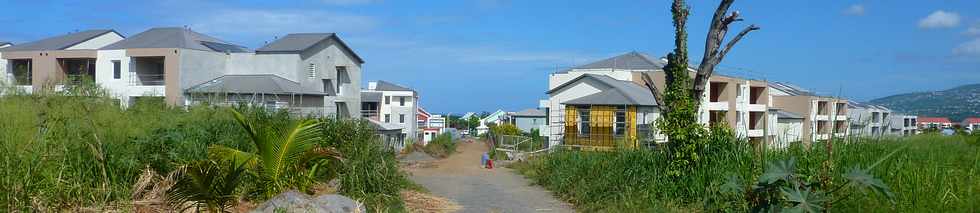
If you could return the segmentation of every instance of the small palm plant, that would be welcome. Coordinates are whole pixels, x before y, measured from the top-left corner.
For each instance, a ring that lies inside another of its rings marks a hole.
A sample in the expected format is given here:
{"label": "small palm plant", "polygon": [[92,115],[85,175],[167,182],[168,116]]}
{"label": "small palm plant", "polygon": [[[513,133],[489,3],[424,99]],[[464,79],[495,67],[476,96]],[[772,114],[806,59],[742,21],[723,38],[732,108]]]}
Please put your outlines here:
{"label": "small palm plant", "polygon": [[209,157],[213,159],[221,159],[244,165],[245,168],[254,173],[261,182],[258,188],[258,193],[265,198],[271,197],[287,189],[296,188],[303,190],[316,182],[315,177],[318,170],[333,160],[340,160],[340,154],[333,148],[320,146],[322,135],[318,128],[321,123],[317,120],[307,119],[296,121],[286,125],[257,125],[236,110],[232,110],[234,117],[250,137],[255,147],[254,153],[218,145],[209,146]]}
{"label": "small palm plant", "polygon": [[188,209],[193,208],[198,211],[203,207],[208,212],[224,212],[236,202],[235,190],[239,185],[242,180],[244,170],[242,165],[228,164],[210,160],[200,160],[188,164],[178,169],[177,174],[178,179],[174,186],[168,190],[168,199],[172,206],[183,207],[178,212],[183,212]]}

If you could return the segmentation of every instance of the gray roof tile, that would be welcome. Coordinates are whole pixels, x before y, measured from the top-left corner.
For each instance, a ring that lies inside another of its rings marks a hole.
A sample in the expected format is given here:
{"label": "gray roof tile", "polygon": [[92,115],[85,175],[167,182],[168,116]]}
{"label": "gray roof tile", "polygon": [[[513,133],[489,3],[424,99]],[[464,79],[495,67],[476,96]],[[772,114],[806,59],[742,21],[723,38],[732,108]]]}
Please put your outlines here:
{"label": "gray roof tile", "polygon": [[414,91],[412,89],[392,83],[385,81],[380,80],[376,82],[376,88],[373,90],[380,91]]}
{"label": "gray roof tile", "polygon": [[771,87],[778,90],[793,96],[817,96],[816,94],[810,91],[804,89],[798,86],[786,83],[778,82],[770,82],[769,85]]}
{"label": "gray roof tile", "polygon": [[580,104],[603,105],[630,105],[653,106],[657,106],[655,98],[645,87],[633,82],[617,80],[607,76],[601,75],[585,74],[572,80],[567,83],[557,87],[548,93],[556,91],[561,88],[571,84],[569,83],[582,80],[580,79],[590,78],[594,79],[612,88],[598,93],[563,102],[563,104]]}
{"label": "gray roof tile", "polygon": [[660,60],[652,58],[645,54],[633,51],[625,54],[605,59],[581,66],[575,67],[572,69],[606,69],[613,68],[617,69],[640,70],[653,70],[662,69],[666,64]]}
{"label": "gray roof tile", "polygon": [[89,40],[108,33],[118,33],[113,30],[103,29],[91,30],[71,33],[69,34],[51,37],[36,41],[21,44],[3,48],[3,51],[39,51],[62,50]]}
{"label": "gray roof tile", "polygon": [[102,48],[104,50],[143,48],[176,48],[189,49],[218,52],[248,52],[248,50],[242,46],[229,43],[213,37],[180,27],[165,27],[161,28],[153,28]]}
{"label": "gray roof tile", "polygon": [[777,115],[777,118],[784,119],[803,119],[805,118],[801,115],[783,110],[777,110],[779,109],[775,110],[775,114]]}
{"label": "gray roof tile", "polygon": [[334,33],[295,33],[293,34],[289,34],[260,48],[256,49],[256,53],[296,53],[304,51],[312,47],[322,41],[330,39],[335,39],[340,46],[350,52],[359,63],[365,62]]}
{"label": "gray roof tile", "polygon": [[321,92],[306,90],[300,87],[299,83],[271,74],[260,74],[258,75],[225,75],[203,83],[188,88],[186,92],[193,93],[227,93],[250,94],[300,94],[325,95]]}

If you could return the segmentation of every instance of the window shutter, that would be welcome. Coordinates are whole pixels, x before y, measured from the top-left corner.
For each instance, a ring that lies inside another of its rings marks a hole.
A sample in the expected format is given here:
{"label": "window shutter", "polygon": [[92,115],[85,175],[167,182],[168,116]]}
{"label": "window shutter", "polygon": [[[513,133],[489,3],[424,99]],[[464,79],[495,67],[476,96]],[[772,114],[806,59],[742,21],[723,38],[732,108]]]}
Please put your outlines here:
{"label": "window shutter", "polygon": [[309,79],[313,79],[316,78],[316,64],[312,63],[311,62],[308,66],[308,77]]}

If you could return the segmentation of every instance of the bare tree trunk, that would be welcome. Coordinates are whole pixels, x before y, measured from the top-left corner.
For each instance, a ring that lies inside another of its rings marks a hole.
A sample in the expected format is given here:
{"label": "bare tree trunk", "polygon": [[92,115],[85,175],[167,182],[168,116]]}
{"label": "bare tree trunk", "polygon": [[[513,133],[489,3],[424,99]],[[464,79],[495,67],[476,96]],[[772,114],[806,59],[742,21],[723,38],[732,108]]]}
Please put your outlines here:
{"label": "bare tree trunk", "polygon": [[[729,25],[734,22],[742,21],[737,10],[726,16],[730,7],[734,2],[734,0],[722,0],[715,12],[712,20],[706,40],[704,53],[695,78],[691,96],[696,103],[701,103],[703,94],[707,83],[714,71],[714,69],[741,38],[750,32],[761,28],[754,25],[750,25],[744,29],[725,45],[724,49],[720,49],[723,41],[729,29]],[[674,0],[675,4],[681,0]]]}

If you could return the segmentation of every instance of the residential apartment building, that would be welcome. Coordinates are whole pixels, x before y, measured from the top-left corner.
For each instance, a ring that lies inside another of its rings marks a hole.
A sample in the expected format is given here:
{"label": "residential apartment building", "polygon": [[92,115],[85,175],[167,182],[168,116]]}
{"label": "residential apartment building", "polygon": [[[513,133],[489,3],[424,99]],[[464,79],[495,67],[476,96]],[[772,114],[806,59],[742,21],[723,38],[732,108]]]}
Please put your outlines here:
{"label": "residential apartment building", "polygon": [[656,141],[663,142],[666,137],[656,134],[652,125],[660,115],[659,109],[655,97],[646,88],[635,82],[615,79],[607,75],[589,74],[583,74],[547,91],[552,108],[551,109],[549,146],[561,144],[568,146],[612,148],[617,146],[636,147],[653,145]]}
{"label": "residential apartment building", "polygon": [[980,118],[975,117],[965,118],[961,125],[965,129],[972,132],[975,131],[980,130]]}
{"label": "residential apartment building", "polygon": [[890,116],[891,118],[890,128],[891,130],[891,135],[910,136],[918,134],[917,121],[918,123],[918,117],[914,115],[910,115],[899,113],[894,113]]}
{"label": "residential apartment building", "polygon": [[522,131],[529,133],[536,129],[539,130],[546,127],[546,120],[547,116],[544,110],[536,109],[527,109],[510,114],[510,118],[509,121]]}
{"label": "residential apartment building", "polygon": [[0,49],[1,58],[5,63],[5,81],[27,92],[31,92],[45,88],[57,90],[61,89],[65,86],[83,81],[94,81],[97,67],[98,49],[119,41],[125,37],[113,30],[86,30],[47,38],[36,41],[10,46]]}
{"label": "residential apartment building", "polygon": [[776,82],[770,82],[769,86],[772,102],[772,107],[803,116],[802,142],[808,144],[815,141],[826,140],[835,137],[842,138],[846,136],[849,128],[848,121],[848,101],[844,99],[818,95],[814,93],[791,84]]}
{"label": "residential apartment building", "polygon": [[12,73],[16,83],[29,90],[52,84],[56,90],[61,85],[88,79],[106,88],[124,107],[140,99],[161,99],[170,105],[181,106],[198,103],[227,104],[243,104],[290,109],[297,113],[360,118],[360,84],[362,59],[358,56],[333,33],[289,34],[254,51],[186,28],[166,27],[150,29],[127,38],[111,30],[90,30],[54,37],[1,49],[9,67],[18,68]]}
{"label": "residential apartment building", "polygon": [[[699,114],[699,122],[706,125],[715,124],[725,124],[732,128],[738,136],[755,141],[764,141],[768,136],[764,130],[768,124],[769,90],[765,81],[752,80],[719,74],[714,74],[710,79],[703,96]],[[621,81],[627,81],[640,86],[647,94],[651,93],[645,87],[642,79],[642,75],[649,75],[658,89],[665,89],[665,73],[662,68],[667,64],[665,60],[652,58],[642,53],[630,52],[625,54],[587,64],[551,74],[549,78],[549,90],[553,90],[558,87],[584,75],[604,76]],[[558,137],[552,137],[552,143],[561,142],[558,138],[565,134],[563,128],[557,128],[562,121],[561,113],[565,111],[563,101],[580,96],[565,97],[561,95],[550,95],[549,100],[543,101],[542,105],[546,105],[549,110],[549,133]],[[586,94],[591,90],[582,90],[573,93]],[[692,79],[696,72],[690,68]],[[647,124],[651,124],[656,119],[651,119]]]}
{"label": "residential apartment building", "polygon": [[418,105],[419,101],[419,94],[413,89],[385,81],[380,81],[369,82],[367,88],[361,91],[361,114],[363,118],[376,121],[396,127],[400,128],[402,133],[402,138],[408,138],[415,139],[419,128],[418,115],[419,109]]}
{"label": "residential apartment building", "polygon": [[854,101],[848,101],[848,115],[850,119],[850,136],[861,137],[879,137],[884,135],[891,134],[892,115],[892,111],[886,107],[882,106],[862,103]]}
{"label": "residential apartment building", "polygon": [[768,129],[770,140],[769,146],[772,148],[783,148],[788,147],[791,143],[803,141],[803,124],[805,120],[805,116],[795,113],[775,108],[769,108],[768,121],[769,125]]}
{"label": "residential apartment building", "polygon": [[936,129],[941,130],[943,129],[952,128],[953,124],[949,118],[945,117],[934,117],[918,116],[918,121],[917,125],[919,130],[922,131],[929,129]]}
{"label": "residential apartment building", "polygon": [[[3,54],[1,50],[0,53],[0,86],[9,86],[13,84],[8,84],[7,78],[8,79],[13,79],[13,73],[8,70],[12,70],[13,69],[8,69],[7,62],[7,60],[3,60],[2,57]],[[0,49],[14,45],[12,43],[3,41],[0,41]]]}

